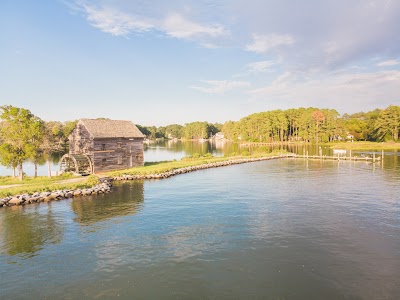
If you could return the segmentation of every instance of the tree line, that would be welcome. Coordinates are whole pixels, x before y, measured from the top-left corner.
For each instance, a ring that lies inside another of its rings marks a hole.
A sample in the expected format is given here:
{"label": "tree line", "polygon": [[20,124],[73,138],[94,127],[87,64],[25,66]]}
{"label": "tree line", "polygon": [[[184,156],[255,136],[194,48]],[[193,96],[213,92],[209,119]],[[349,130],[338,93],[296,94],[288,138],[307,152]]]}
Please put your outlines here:
{"label": "tree line", "polygon": [[234,141],[259,142],[266,142],[270,143],[277,142],[293,141],[316,142],[329,142],[349,139],[359,141],[398,141],[400,126],[400,107],[392,105],[384,109],[376,109],[372,111],[341,115],[334,109],[303,108],[283,110],[277,110],[255,113],[236,121],[228,121],[223,124],[203,122],[194,122],[183,125],[175,124],[161,127],[136,125],[148,139],[168,138],[189,139],[206,139],[212,137],[218,132],[223,132],[226,139]]}
{"label": "tree line", "polygon": [[18,176],[21,181],[24,175],[23,168],[23,163],[29,160],[33,162],[35,167],[35,172],[34,176],[37,177],[37,166],[40,159],[44,157],[48,164],[48,176],[51,177],[50,162],[52,154],[58,152],[64,152],[66,147],[69,135],[75,127],[77,121],[70,121],[65,123],[54,121],[46,122],[34,115],[27,109],[6,105],[0,107],[0,164],[13,170],[13,177],[17,176],[15,170],[18,169]]}
{"label": "tree line", "polygon": [[322,142],[329,142],[349,139],[363,141],[398,141],[400,128],[400,107],[392,105],[384,109],[377,109],[365,113],[345,114],[342,116],[334,109],[303,108],[283,110],[276,110],[252,114],[243,118],[236,122],[230,121],[224,123],[222,130],[226,138],[235,141],[258,142],[283,142],[287,141]]}
{"label": "tree line", "polygon": [[[341,116],[335,109],[304,108],[281,110],[275,110],[251,114],[237,121],[228,121],[223,124],[203,122],[194,122],[183,125],[175,124],[161,127],[136,125],[147,138],[154,139],[158,138],[199,139],[206,139],[212,137],[218,132],[223,132],[226,139],[234,141],[257,142],[282,142],[289,141],[320,142],[329,142],[347,139],[369,141],[398,141],[400,132],[400,106],[391,105],[384,109],[376,109],[365,113],[345,114]],[[17,168],[19,175],[19,179],[23,179],[23,163],[28,160],[32,161],[35,167],[35,178],[37,174],[37,166],[40,159],[44,158],[48,161],[49,176],[51,176],[50,164],[51,154],[58,152],[65,152],[69,135],[76,126],[77,121],[60,122],[56,121],[45,122],[26,109],[5,105],[0,107],[0,164],[13,170],[13,178]]]}
{"label": "tree line", "polygon": [[189,139],[207,139],[213,136],[218,132],[222,130],[223,125],[218,123],[213,124],[206,122],[191,122],[193,123],[188,123],[183,126],[178,124],[173,124],[171,125],[158,127],[154,126],[146,126],[136,125],[141,132],[149,139],[170,139],[174,138],[191,140]]}

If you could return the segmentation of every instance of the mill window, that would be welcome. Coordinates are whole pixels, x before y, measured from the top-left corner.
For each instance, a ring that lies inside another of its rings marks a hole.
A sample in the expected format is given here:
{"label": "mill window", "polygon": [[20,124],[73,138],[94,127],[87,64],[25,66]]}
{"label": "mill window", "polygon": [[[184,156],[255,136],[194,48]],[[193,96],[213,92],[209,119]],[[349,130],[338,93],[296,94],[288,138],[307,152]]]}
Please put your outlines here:
{"label": "mill window", "polygon": [[102,161],[102,165],[105,165],[107,160],[105,159],[107,158],[103,158]]}
{"label": "mill window", "polygon": [[106,144],[102,144],[101,146],[101,150],[104,151],[106,150]]}
{"label": "mill window", "polygon": [[118,165],[121,165],[122,163],[122,156],[118,156]]}

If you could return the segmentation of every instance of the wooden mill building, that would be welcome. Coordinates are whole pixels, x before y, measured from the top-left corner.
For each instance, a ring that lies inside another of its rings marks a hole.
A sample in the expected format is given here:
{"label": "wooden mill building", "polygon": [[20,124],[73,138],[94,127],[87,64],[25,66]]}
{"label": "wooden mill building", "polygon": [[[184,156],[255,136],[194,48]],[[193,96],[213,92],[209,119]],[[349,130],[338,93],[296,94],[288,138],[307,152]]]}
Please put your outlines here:
{"label": "wooden mill building", "polygon": [[60,169],[64,171],[73,171],[79,173],[97,173],[105,171],[124,169],[144,165],[143,142],[144,136],[134,124],[129,121],[102,119],[80,119],[69,137],[69,146],[70,144],[69,154],[64,155],[60,163]]}

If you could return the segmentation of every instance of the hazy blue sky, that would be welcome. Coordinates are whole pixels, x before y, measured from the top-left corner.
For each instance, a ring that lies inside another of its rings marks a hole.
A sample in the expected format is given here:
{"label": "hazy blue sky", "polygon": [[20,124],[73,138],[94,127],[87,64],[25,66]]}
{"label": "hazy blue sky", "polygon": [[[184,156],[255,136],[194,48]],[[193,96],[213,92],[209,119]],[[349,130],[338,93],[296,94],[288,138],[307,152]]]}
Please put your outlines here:
{"label": "hazy blue sky", "polygon": [[81,118],[109,117],[115,119],[127,119],[143,125],[163,125],[201,120],[216,122],[239,119],[251,113],[268,110],[311,106],[337,109],[340,113],[383,108],[391,104],[400,105],[400,0],[274,0],[219,0],[170,1],[162,0],[75,0],[0,0],[0,105],[7,104],[28,108],[44,120],[69,120]]}

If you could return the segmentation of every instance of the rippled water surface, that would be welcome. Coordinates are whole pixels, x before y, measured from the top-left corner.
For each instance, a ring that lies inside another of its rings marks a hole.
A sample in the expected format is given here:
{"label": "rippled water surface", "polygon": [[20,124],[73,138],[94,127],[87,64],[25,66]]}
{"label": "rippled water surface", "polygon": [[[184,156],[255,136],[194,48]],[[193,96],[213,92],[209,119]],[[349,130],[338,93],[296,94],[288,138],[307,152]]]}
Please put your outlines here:
{"label": "rippled water surface", "polygon": [[288,159],[274,160],[199,171],[163,180],[138,182],[117,183],[112,194],[0,210],[0,245],[1,299],[99,299],[110,298],[135,299],[400,299],[400,166],[391,159],[384,166],[361,162],[311,161]]}

